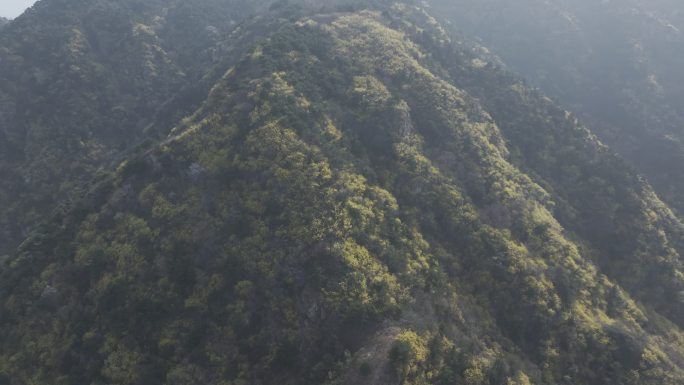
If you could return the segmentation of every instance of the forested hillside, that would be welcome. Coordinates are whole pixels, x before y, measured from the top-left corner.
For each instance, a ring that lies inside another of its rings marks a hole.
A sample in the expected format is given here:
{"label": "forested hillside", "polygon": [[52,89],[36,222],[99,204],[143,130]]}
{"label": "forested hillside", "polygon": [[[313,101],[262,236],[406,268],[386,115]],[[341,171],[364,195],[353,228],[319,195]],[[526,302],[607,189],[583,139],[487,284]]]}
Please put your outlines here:
{"label": "forested hillside", "polygon": [[603,141],[625,158],[653,184],[661,197],[680,213],[684,212],[684,133],[684,16],[679,1],[661,0],[594,1],[590,0],[524,0],[520,1],[490,0],[431,0],[434,12],[449,24],[449,28],[480,40],[494,54],[500,56],[510,69],[520,73],[580,116]]}
{"label": "forested hillside", "polygon": [[[68,2],[43,0],[35,10],[12,23],[2,34],[3,124],[3,192],[10,208],[2,217],[10,227],[43,221],[0,266],[0,384],[174,384],[259,384],[676,385],[684,382],[684,226],[647,183],[573,115],[501,68],[483,47],[452,37],[426,10],[413,5],[373,2],[321,8],[280,3],[230,23],[235,8],[223,3],[187,6],[171,1]],[[40,210],[59,199],[59,194],[73,195],[68,204],[48,215]],[[44,56],[56,61],[40,67]],[[132,152],[128,147],[149,138]]]}
{"label": "forested hillside", "polygon": [[61,203],[78,195],[78,188],[102,170],[108,170],[123,158],[129,149],[147,140],[164,138],[175,122],[198,106],[215,80],[230,66],[233,50],[239,51],[240,43],[230,36],[244,16],[254,8],[250,1],[237,0],[167,1],[134,0],[108,1],[81,1],[52,0],[39,2],[0,32],[0,201],[0,255],[10,253],[37,223]]}

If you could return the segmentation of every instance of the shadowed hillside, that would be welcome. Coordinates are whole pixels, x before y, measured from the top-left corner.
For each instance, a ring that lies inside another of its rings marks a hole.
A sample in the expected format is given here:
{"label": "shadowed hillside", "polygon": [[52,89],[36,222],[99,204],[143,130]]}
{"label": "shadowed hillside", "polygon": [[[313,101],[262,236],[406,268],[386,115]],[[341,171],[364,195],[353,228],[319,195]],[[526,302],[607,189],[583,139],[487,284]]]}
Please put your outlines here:
{"label": "shadowed hillside", "polygon": [[449,23],[449,28],[478,39],[508,65],[510,69],[522,74],[532,82],[588,122],[598,137],[625,158],[652,183],[660,196],[680,213],[684,212],[684,111],[684,18],[680,2],[669,0],[594,1],[586,0],[528,0],[512,2],[499,0],[433,0],[434,12]]}

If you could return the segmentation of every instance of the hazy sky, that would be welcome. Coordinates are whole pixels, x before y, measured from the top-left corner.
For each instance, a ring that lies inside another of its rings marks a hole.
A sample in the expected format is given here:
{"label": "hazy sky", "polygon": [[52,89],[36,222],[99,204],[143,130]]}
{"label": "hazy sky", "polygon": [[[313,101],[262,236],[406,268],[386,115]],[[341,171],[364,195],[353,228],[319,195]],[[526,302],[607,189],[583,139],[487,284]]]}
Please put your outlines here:
{"label": "hazy sky", "polygon": [[21,14],[24,10],[37,1],[35,0],[0,0],[0,16],[8,18],[14,18]]}

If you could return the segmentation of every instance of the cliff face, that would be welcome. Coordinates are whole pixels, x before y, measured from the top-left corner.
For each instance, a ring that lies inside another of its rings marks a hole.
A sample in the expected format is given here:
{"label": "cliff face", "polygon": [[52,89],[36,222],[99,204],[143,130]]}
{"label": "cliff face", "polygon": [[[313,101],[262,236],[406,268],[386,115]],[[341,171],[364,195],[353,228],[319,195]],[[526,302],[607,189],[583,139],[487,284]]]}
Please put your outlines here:
{"label": "cliff face", "polygon": [[[682,262],[684,226],[648,184],[566,110],[500,68],[483,47],[450,36],[429,12],[413,5],[376,3],[316,8],[281,3],[221,28],[163,28],[174,20],[222,20],[227,6],[207,1],[205,10],[166,3],[109,2],[107,7],[128,7],[149,23],[121,21],[123,36],[137,30],[120,44],[121,53],[102,54],[102,64],[148,59],[129,89],[131,106],[140,103],[139,95],[168,100],[137,110],[126,104],[119,112],[127,135],[106,130],[109,108],[94,111],[92,124],[113,141],[149,137],[145,144],[116,158],[102,144],[100,171],[77,190],[62,186],[74,196],[46,219],[0,267],[0,384],[466,384],[470,385],[587,384],[678,384],[684,382],[684,278]],[[57,141],[36,139],[36,147],[62,149]],[[27,155],[14,154],[5,164],[27,164]],[[192,45],[194,34],[214,36],[204,45]],[[82,97],[85,82],[62,88]],[[90,97],[116,100],[97,87]],[[69,109],[55,117],[85,113],[83,109]],[[8,193],[8,200],[22,205],[31,203]],[[112,71],[136,66],[111,65]],[[79,135],[65,128],[59,135]]]}

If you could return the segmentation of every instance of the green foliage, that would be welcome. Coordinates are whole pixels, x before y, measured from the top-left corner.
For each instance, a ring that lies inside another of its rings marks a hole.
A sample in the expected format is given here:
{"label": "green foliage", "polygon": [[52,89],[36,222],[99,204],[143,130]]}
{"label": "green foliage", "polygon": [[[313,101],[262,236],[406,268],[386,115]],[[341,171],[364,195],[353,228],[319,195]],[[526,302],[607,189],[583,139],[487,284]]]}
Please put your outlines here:
{"label": "green foliage", "polygon": [[410,378],[414,376],[421,369],[420,367],[424,364],[428,357],[428,351],[426,342],[413,331],[405,331],[398,335],[392,344],[389,354],[389,361],[398,374],[401,379],[402,384],[410,383]]}
{"label": "green foliage", "polygon": [[243,0],[203,0],[194,3],[192,9],[180,1],[96,1],[78,2],[72,8],[53,1],[42,3],[4,28],[0,40],[0,128],[0,254],[10,253],[21,243],[28,233],[50,213],[69,211],[72,205],[82,197],[82,186],[117,162],[135,152],[134,148],[147,139],[164,139],[177,121],[197,108],[215,82],[230,65],[230,60],[218,59],[223,36],[230,41],[231,50],[241,50],[241,42],[228,36],[235,27],[233,18],[242,17],[256,7]]}

